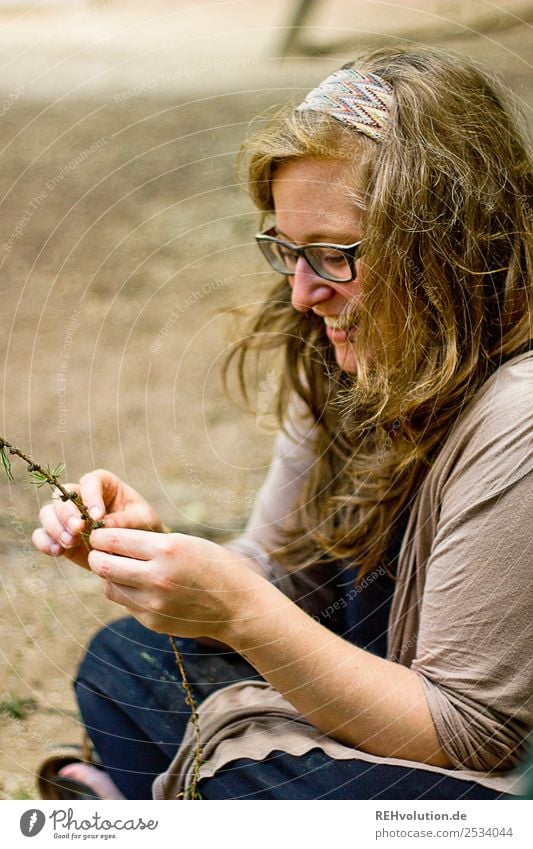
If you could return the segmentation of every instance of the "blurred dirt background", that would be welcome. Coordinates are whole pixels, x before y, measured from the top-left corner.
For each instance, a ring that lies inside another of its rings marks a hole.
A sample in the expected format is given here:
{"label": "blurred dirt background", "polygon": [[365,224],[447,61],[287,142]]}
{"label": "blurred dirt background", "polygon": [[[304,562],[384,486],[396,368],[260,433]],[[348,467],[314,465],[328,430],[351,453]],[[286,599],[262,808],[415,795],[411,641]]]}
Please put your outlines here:
{"label": "blurred dirt background", "polygon": [[[272,377],[258,382],[260,412],[246,415],[223,396],[219,369],[226,345],[240,333],[231,309],[259,302],[271,279],[252,242],[258,219],[235,172],[235,154],[251,120],[292,97],[296,100],[367,41],[389,43],[401,35],[416,43],[442,42],[485,63],[513,89],[528,119],[533,105],[531,3],[381,2],[377,0],[317,0],[293,38],[288,39],[293,5],[283,1],[151,2],[95,2],[0,3],[0,192],[2,231],[0,246],[2,377],[2,433],[41,462],[65,463],[67,481],[96,466],[109,467],[145,494],[169,526],[222,540],[243,527],[266,468],[273,437],[271,415]],[[79,724],[69,683],[88,638],[101,624],[121,614],[102,597],[96,579],[33,551],[30,542],[40,503],[50,496],[23,484],[25,467],[15,465],[16,485],[0,479],[0,543],[2,558],[0,602],[0,798],[35,798],[34,770],[43,751],[55,742],[79,739]]]}

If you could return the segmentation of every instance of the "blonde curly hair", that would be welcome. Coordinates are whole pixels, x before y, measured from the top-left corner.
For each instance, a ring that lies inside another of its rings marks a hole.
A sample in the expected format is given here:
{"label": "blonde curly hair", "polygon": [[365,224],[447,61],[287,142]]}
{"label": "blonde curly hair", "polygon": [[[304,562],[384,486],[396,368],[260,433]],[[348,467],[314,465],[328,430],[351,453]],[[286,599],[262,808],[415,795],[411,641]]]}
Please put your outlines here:
{"label": "blonde curly hair", "polygon": [[242,389],[247,392],[246,366],[249,354],[280,348],[286,361],[278,399],[278,416],[283,424],[291,394],[302,397],[317,422],[316,460],[298,506],[298,520],[284,534],[274,556],[291,571],[322,559],[349,558],[358,568],[359,579],[379,564],[387,565],[392,545],[434,455],[463,408],[498,365],[532,339],[532,162],[511,107],[498,84],[470,62],[442,50],[390,48],[368,52],[349,65],[378,75],[394,87],[387,138],[378,142],[348,128],[325,114],[286,108],[246,140],[242,154],[252,199],[264,214],[274,213],[272,182],[280,164],[311,157],[346,162],[346,188],[353,203],[363,210],[365,271],[355,347],[357,374],[351,377],[338,369],[321,318],[293,310],[286,278],[276,284],[245,337],[230,356],[238,362]]}

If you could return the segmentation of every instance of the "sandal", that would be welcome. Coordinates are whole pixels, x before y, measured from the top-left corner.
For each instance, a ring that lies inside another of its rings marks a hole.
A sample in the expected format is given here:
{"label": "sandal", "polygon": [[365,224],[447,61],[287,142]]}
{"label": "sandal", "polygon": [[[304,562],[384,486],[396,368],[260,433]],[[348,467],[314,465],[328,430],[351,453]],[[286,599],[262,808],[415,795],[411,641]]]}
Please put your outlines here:
{"label": "sandal", "polygon": [[40,798],[44,800],[95,800],[99,798],[89,786],[77,780],[60,776],[59,771],[70,763],[86,763],[99,767],[103,766],[87,737],[83,745],[69,744],[61,744],[50,750],[39,766],[37,773],[37,782]]}

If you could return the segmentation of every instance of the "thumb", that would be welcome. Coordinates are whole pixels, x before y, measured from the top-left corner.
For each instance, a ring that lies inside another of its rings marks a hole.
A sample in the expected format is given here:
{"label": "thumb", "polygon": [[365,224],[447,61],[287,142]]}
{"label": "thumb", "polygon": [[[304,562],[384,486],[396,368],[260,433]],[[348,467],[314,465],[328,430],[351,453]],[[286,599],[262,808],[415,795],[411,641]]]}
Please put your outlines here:
{"label": "thumb", "polygon": [[130,505],[127,510],[119,510],[106,514],[104,518],[104,526],[110,528],[124,528],[157,532],[161,532],[161,524],[156,516],[147,515],[146,512],[138,508],[134,505]]}
{"label": "thumb", "polygon": [[99,469],[84,475],[80,480],[80,493],[83,501],[87,507],[89,514],[94,521],[103,520],[107,510],[106,505],[111,505],[115,499],[117,491],[118,479],[113,473],[103,469]]}
{"label": "thumb", "polygon": [[105,527],[112,528],[127,528],[131,526],[132,518],[126,511],[122,510],[111,513],[105,515],[103,520]]}

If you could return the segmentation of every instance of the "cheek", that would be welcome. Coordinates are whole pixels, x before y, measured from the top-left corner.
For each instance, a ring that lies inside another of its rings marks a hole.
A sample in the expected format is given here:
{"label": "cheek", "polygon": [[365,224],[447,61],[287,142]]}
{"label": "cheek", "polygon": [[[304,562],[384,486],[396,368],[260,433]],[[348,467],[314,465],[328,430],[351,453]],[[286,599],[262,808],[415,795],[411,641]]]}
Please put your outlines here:
{"label": "cheek", "polygon": [[357,277],[350,284],[341,284],[336,287],[338,295],[348,304],[353,301],[355,306],[361,300],[362,278],[364,272],[359,265],[360,261],[357,261],[356,265],[357,273]]}

